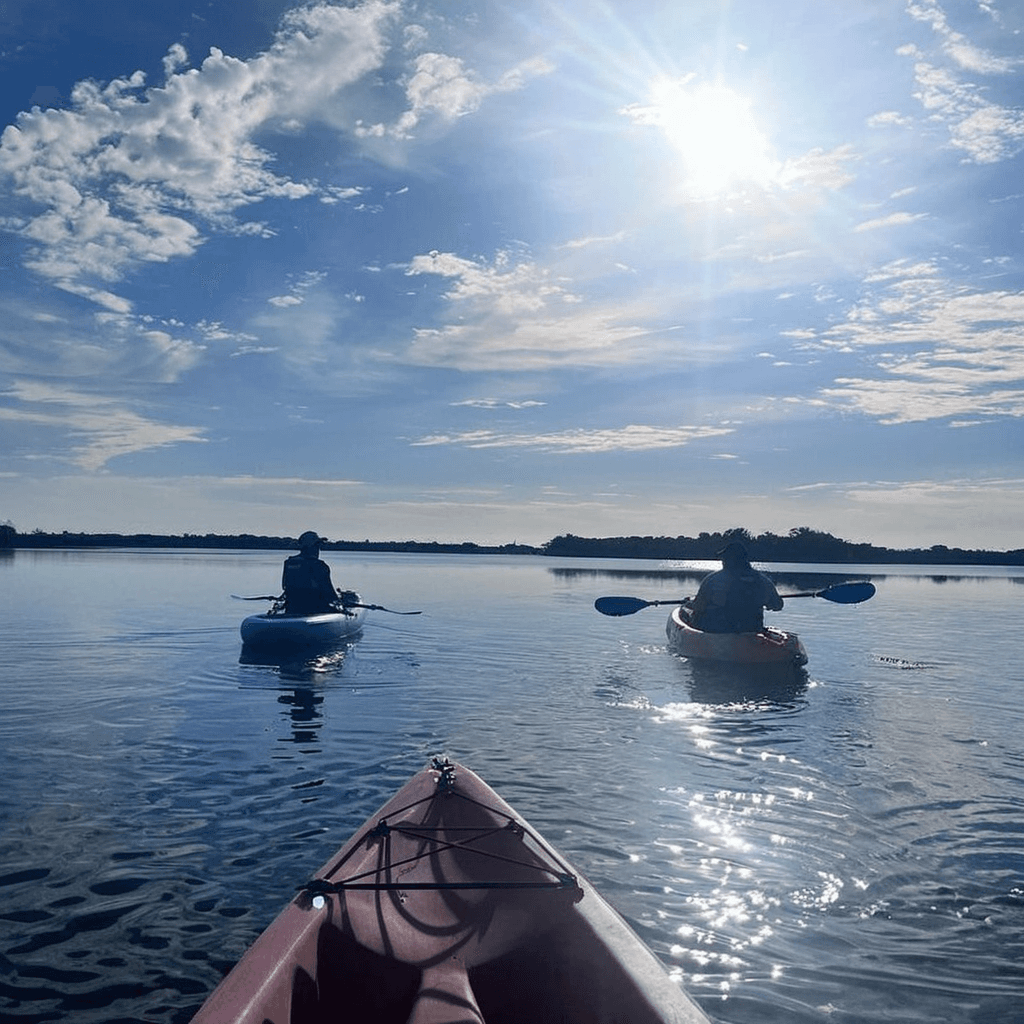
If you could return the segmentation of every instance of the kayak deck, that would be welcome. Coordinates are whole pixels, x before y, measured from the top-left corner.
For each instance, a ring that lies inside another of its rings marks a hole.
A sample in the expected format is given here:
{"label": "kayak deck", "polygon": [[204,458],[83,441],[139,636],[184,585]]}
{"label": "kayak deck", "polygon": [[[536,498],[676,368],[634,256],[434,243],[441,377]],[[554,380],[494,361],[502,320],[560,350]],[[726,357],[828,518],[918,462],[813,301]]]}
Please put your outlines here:
{"label": "kayak deck", "polygon": [[327,864],[266,930],[203,1005],[193,1024],[298,1024],[329,1019],[371,1021],[375,1024],[525,1024],[708,1024],[708,1019],[670,977],[660,962],[589,883],[474,774],[463,766],[438,761],[412,778]]}
{"label": "kayak deck", "polygon": [[240,632],[243,643],[250,646],[280,646],[297,647],[327,644],[353,636],[361,630],[367,610],[359,607],[347,607],[342,610],[312,615],[289,615],[275,610],[246,617],[240,625]]}
{"label": "kayak deck", "polygon": [[804,646],[797,634],[767,627],[760,631],[749,633],[712,633],[699,630],[691,624],[687,610],[681,606],[673,609],[665,626],[670,647],[687,658],[747,665],[785,665],[797,667],[805,665],[808,659]]}

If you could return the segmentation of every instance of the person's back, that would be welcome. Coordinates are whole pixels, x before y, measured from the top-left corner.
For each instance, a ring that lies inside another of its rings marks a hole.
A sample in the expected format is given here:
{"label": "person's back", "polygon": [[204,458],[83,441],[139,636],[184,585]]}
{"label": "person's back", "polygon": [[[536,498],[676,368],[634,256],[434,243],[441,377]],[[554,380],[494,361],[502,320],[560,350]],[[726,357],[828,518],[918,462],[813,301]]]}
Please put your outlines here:
{"label": "person's back", "polygon": [[703,580],[696,596],[691,603],[691,619],[696,627],[706,632],[729,633],[756,632],[764,628],[763,612],[765,607],[775,610],[782,609],[783,602],[770,579],[752,567],[742,546],[733,542],[722,551],[723,568]]}
{"label": "person's back", "polygon": [[334,610],[336,606],[337,594],[333,585],[329,567],[319,559],[319,546],[321,542],[319,536],[311,531],[307,531],[299,538],[300,552],[287,558],[284,564],[282,578],[286,614],[305,615],[318,614]]}

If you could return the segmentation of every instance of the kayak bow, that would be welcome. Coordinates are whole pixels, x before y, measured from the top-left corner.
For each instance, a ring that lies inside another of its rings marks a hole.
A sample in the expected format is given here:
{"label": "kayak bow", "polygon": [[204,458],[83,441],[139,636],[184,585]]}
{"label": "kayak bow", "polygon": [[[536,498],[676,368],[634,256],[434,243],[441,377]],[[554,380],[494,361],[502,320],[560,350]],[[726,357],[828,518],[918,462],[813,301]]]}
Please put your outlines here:
{"label": "kayak bow", "polygon": [[709,1024],[708,1020],[631,929],[588,883],[475,774],[459,765],[437,760],[420,772],[371,818],[278,916],[205,1002],[192,1024],[298,1024],[329,1019],[372,1021],[376,1024],[440,1024],[453,1021],[495,1024]]}

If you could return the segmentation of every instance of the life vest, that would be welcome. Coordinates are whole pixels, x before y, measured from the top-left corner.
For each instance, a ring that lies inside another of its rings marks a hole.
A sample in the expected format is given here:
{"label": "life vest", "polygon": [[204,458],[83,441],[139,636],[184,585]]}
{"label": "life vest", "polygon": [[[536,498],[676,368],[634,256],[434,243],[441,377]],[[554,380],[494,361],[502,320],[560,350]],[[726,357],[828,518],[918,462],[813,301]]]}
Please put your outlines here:
{"label": "life vest", "polygon": [[316,614],[332,610],[336,597],[330,578],[330,571],[327,565],[320,560],[296,555],[285,560],[283,572],[283,585],[287,613],[303,615]]}
{"label": "life vest", "polygon": [[764,628],[763,603],[764,592],[763,581],[756,575],[736,576],[729,580],[724,602],[706,608],[700,622],[700,628],[707,632],[731,633],[756,632]]}
{"label": "life vest", "polygon": [[763,628],[763,583],[758,576],[744,575],[732,581],[728,591],[724,609],[726,620],[730,625],[730,632],[755,632]]}

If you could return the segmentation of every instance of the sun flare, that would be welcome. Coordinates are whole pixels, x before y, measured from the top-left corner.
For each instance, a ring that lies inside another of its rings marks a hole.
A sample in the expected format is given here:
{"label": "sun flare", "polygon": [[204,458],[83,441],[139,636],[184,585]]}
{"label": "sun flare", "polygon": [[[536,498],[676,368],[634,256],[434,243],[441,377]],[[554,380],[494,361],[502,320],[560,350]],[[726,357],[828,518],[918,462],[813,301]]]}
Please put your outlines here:
{"label": "sun flare", "polygon": [[724,86],[704,83],[692,85],[690,76],[682,79],[660,78],[651,83],[649,105],[632,107],[629,111],[639,123],[657,126],[680,156],[683,167],[683,189],[694,198],[713,198],[749,185],[765,187],[776,177],[778,165],[771,159],[768,140],[755,123],[749,99]]}

